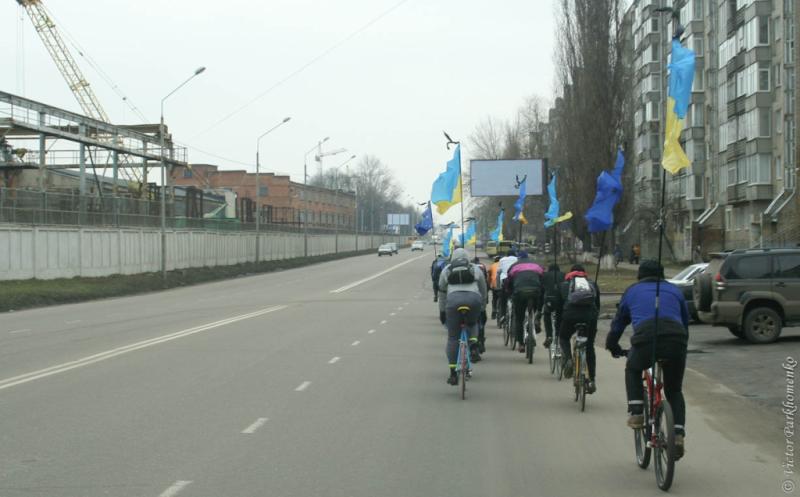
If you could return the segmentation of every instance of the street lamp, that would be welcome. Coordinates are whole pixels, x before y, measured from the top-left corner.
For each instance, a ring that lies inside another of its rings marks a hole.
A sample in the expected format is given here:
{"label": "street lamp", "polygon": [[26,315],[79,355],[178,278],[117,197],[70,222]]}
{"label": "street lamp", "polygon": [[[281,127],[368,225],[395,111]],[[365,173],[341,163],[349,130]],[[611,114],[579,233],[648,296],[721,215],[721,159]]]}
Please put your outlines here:
{"label": "street lamp", "polygon": [[353,155],[346,160],[337,166],[334,167],[333,170],[336,174],[334,181],[334,200],[335,218],[334,222],[335,238],[335,253],[339,254],[338,253],[338,237],[339,217],[338,194],[339,189],[338,180],[338,169],[351,161],[357,157],[354,153]]}
{"label": "street lamp", "polygon": [[304,245],[304,257],[308,257],[308,232],[307,228],[308,224],[308,211],[307,207],[308,203],[306,186],[308,177],[307,172],[307,155],[313,151],[321,149],[322,144],[331,138],[328,136],[318,141],[316,145],[308,150],[304,155],[304,179],[303,183],[304,187],[304,191],[303,195],[304,197],[303,210],[304,214],[303,221]]}
{"label": "street lamp", "polygon": [[[166,282],[166,199],[168,176],[166,173],[166,162],[164,154],[165,144],[164,113],[164,104],[167,99],[179,90],[194,78],[205,71],[206,67],[203,66],[196,69],[193,74],[173,90],[161,99],[159,132],[160,138],[161,174],[162,189],[161,200],[161,264],[162,280]],[[170,149],[172,153],[172,146]]]}
{"label": "street lamp", "polygon": [[260,135],[257,139],[256,168],[255,186],[256,190],[256,249],[255,262],[258,263],[260,256],[260,217],[261,213],[260,192],[260,184],[259,180],[260,168],[260,142],[263,137],[290,121],[291,117],[286,117],[279,123]]}

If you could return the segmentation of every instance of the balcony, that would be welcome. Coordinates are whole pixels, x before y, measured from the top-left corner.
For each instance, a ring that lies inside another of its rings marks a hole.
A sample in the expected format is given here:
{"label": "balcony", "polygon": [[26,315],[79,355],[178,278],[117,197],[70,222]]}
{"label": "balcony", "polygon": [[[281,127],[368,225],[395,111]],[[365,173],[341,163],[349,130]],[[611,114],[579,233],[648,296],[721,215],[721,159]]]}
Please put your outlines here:
{"label": "balcony", "polygon": [[759,201],[772,200],[774,196],[773,191],[773,185],[769,184],[755,184],[751,185],[747,185],[747,193],[746,191],[747,200],[752,201]]}
{"label": "balcony", "polygon": [[727,203],[738,203],[743,202],[748,200],[747,195],[747,184],[741,183],[743,184],[731,185],[727,187]]}

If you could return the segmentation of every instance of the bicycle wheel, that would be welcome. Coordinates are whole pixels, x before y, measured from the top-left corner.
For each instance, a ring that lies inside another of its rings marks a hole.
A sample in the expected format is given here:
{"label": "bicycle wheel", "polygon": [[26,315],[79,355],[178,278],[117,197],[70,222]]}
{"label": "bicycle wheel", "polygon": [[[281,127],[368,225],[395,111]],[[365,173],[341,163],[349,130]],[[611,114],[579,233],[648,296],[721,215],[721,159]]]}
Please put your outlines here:
{"label": "bicycle wheel", "polygon": [[674,475],[675,458],[674,460],[675,446],[674,421],[671,405],[664,398],[656,410],[654,427],[656,435],[656,443],[654,449],[654,462],[657,485],[662,490],[667,491],[671,486]]}
{"label": "bicycle wheel", "polygon": [[573,371],[573,383],[575,392],[575,396],[574,401],[578,401],[580,397],[580,383],[578,373],[580,370],[580,362],[581,364],[580,354],[574,352],[573,357],[574,364]]}
{"label": "bicycle wheel", "polygon": [[531,316],[527,314],[527,318],[525,324],[525,334],[526,358],[529,364],[532,364],[534,351],[534,340],[532,327],[533,327]]}
{"label": "bicycle wheel", "polygon": [[564,364],[563,359],[563,355],[559,344],[558,346],[557,344],[555,362],[556,360],[556,373],[558,381],[561,381],[563,378],[563,366]]}
{"label": "bicycle wheel", "polygon": [[460,345],[460,358],[459,365],[460,387],[460,391],[461,399],[465,400],[466,385],[468,368],[467,367],[467,354],[469,353],[468,348],[466,343],[462,341]]}
{"label": "bicycle wheel", "polygon": [[555,374],[556,370],[555,346],[553,342],[551,344],[548,351],[549,364],[551,375]]}
{"label": "bicycle wheel", "polygon": [[587,367],[587,363],[585,357],[585,352],[581,350],[580,368],[578,373],[579,381],[578,381],[580,390],[579,394],[580,398],[579,401],[581,413],[585,411],[586,397],[586,390],[588,379]]}
{"label": "bicycle wheel", "polygon": [[650,462],[652,448],[648,444],[651,439],[652,428],[650,422],[650,408],[647,388],[644,386],[644,407],[643,411],[644,417],[643,429],[634,430],[634,437],[636,456],[636,461],[638,466],[643,469],[647,469]]}

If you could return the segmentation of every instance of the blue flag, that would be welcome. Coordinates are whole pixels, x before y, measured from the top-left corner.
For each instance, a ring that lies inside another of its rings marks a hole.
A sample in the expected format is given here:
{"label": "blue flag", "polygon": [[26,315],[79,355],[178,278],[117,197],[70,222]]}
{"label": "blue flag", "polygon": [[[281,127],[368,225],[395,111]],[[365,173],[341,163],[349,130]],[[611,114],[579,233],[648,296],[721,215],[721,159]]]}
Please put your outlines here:
{"label": "blue flag", "polygon": [[615,206],[621,198],[623,188],[621,180],[624,166],[624,155],[621,149],[619,149],[617,155],[616,161],[613,172],[602,171],[597,180],[597,187],[595,199],[585,216],[588,223],[588,228],[590,233],[594,233],[609,230],[613,225],[613,210]]}
{"label": "blue flag", "polygon": [[447,162],[446,171],[440,174],[433,184],[431,196],[431,201],[437,205],[437,210],[439,214],[445,214],[448,209],[454,205],[462,201],[461,168],[461,162],[460,145],[456,145],[453,158]]}
{"label": "blue flag", "polygon": [[557,196],[556,187],[557,189],[556,175],[554,174],[547,188],[550,201],[549,207],[545,214],[545,227],[550,227],[555,224],[555,220],[559,217],[560,205]]}
{"label": "blue flag", "polygon": [[503,229],[504,215],[504,211],[505,210],[501,209],[497,219],[497,225],[494,231],[491,232],[491,240],[497,242],[503,241]]}
{"label": "blue flag", "polygon": [[462,230],[461,238],[461,246],[464,247],[475,244],[476,239],[476,229],[477,221],[471,221],[466,229],[467,230]]}
{"label": "blue flag", "polygon": [[419,236],[423,236],[430,231],[433,227],[433,220],[432,213],[431,204],[432,203],[428,202],[427,207],[423,213],[422,219],[419,223],[415,225],[415,229]]}
{"label": "blue flag", "polygon": [[514,205],[515,209],[515,213],[512,219],[523,224],[527,224],[528,222],[524,215],[524,206],[526,194],[526,183],[527,177],[523,179],[519,186],[520,193],[518,198]]}
{"label": "blue flag", "polygon": [[452,225],[449,229],[442,242],[442,248],[441,252],[443,257],[449,258],[451,254],[453,246],[453,229]]}

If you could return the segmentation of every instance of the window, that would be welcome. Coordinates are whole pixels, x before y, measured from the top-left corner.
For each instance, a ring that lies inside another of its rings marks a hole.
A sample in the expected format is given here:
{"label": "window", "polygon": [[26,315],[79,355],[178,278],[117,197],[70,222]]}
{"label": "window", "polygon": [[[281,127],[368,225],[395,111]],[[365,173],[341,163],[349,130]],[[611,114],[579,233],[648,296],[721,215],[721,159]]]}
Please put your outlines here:
{"label": "window", "polygon": [[763,107],[758,109],[759,122],[758,133],[759,137],[771,137],[771,109]]}
{"label": "window", "polygon": [[704,54],[703,47],[703,38],[701,37],[694,37],[692,44],[692,48],[698,56]]}
{"label": "window", "polygon": [[261,197],[268,196],[268,186],[260,186],[259,189],[259,196]]}
{"label": "window", "polygon": [[733,162],[728,165],[727,186],[732,186],[736,185],[737,181],[737,169],[736,162]]}
{"label": "window", "polygon": [[703,67],[699,66],[695,69],[695,74],[693,82],[692,91],[699,92],[704,90],[704,74]]}
{"label": "window", "polygon": [[704,123],[704,110],[702,104],[691,104],[691,127],[703,127]]}
{"label": "window", "polygon": [[762,61],[758,63],[758,91],[771,91],[770,82],[770,65],[768,61]]}
{"label": "window", "polygon": [[184,168],[183,171],[183,178],[192,178],[193,176],[193,172],[192,170],[188,168]]}
{"label": "window", "polygon": [[784,255],[777,255],[776,260],[775,277],[780,279],[789,278],[800,278],[800,255],[790,254],[786,254]]}
{"label": "window", "polygon": [[758,45],[768,45],[770,39],[769,34],[769,30],[770,20],[768,16],[758,16]]}
{"label": "window", "polygon": [[654,17],[650,19],[651,32],[655,33],[659,32],[659,21],[658,17]]}
{"label": "window", "polygon": [[749,184],[771,184],[771,155],[767,154],[751,155],[744,159],[747,165]]}
{"label": "window", "polygon": [[732,207],[728,207],[725,211],[725,230],[727,231],[731,231],[732,227]]}
{"label": "window", "polygon": [[766,255],[758,255],[756,256],[749,256],[736,258],[732,264],[724,264],[728,267],[725,276],[728,279],[769,279],[771,276],[771,263],[770,256]]}

